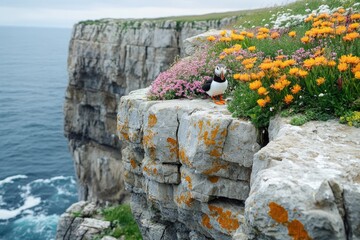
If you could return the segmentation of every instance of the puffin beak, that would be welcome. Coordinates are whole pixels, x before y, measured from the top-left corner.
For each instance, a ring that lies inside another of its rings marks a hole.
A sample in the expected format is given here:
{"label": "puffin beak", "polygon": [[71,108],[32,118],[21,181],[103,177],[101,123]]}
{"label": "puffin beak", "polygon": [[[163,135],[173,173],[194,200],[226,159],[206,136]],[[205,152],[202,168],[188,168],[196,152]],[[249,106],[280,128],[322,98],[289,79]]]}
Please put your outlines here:
{"label": "puffin beak", "polygon": [[224,78],[224,71],[222,69],[220,76],[221,80],[224,80],[225,76]]}

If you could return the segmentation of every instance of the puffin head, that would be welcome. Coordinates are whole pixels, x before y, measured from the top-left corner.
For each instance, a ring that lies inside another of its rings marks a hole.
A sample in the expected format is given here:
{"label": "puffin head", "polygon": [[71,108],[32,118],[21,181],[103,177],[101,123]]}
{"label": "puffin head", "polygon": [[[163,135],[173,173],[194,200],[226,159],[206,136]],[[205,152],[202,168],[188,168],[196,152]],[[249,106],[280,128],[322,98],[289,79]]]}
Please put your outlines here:
{"label": "puffin head", "polygon": [[224,80],[225,79],[225,75],[227,71],[226,66],[223,64],[218,64],[215,68],[215,75],[221,78],[221,80]]}

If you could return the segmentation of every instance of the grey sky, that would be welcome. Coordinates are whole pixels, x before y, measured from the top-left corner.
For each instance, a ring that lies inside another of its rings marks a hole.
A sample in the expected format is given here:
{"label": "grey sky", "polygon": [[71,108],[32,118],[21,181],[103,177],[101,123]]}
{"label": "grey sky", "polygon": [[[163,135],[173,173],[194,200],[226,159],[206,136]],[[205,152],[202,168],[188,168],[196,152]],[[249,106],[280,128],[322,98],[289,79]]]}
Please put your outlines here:
{"label": "grey sky", "polygon": [[129,0],[131,1],[115,0],[0,0],[0,25],[35,26],[70,27],[75,23],[81,20],[105,18],[146,18],[181,15],[200,14],[214,12],[233,11],[237,10],[250,9],[273,6],[295,1],[293,0],[199,0]]}

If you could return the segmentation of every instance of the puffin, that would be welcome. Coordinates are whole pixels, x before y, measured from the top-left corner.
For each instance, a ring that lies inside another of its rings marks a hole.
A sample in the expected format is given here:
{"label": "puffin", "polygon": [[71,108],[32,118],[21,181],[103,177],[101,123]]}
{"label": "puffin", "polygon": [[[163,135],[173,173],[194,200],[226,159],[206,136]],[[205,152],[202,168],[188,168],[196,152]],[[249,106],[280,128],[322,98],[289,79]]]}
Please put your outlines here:
{"label": "puffin", "polygon": [[[226,66],[223,64],[218,64],[215,68],[214,72],[214,76],[212,80],[208,80],[203,84],[202,89],[213,99],[214,103],[219,105],[223,105],[225,104],[225,100],[223,100],[223,95],[228,86],[228,82],[226,78],[225,79],[225,75],[227,71]],[[216,96],[219,96],[219,101],[216,101]]]}

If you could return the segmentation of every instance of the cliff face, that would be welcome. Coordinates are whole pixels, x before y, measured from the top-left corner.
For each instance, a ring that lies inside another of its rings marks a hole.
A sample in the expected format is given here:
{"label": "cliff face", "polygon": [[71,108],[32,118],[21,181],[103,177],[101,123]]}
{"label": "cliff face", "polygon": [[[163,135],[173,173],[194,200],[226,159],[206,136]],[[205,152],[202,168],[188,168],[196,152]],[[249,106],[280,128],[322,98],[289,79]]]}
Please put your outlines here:
{"label": "cliff face", "polygon": [[153,81],[160,72],[168,68],[176,56],[184,54],[183,40],[189,37],[203,32],[211,28],[221,28],[235,19],[224,19],[217,21],[181,22],[169,21],[141,21],[107,20],[80,23],[75,25],[70,43],[68,62],[69,84],[67,90],[64,108],[65,120],[65,135],[69,140],[69,145],[74,159],[76,172],[80,186],[80,200],[121,202],[125,196],[123,182],[123,168],[121,159],[120,144],[115,135],[116,129],[116,105],[122,96],[133,90],[147,86]]}
{"label": "cliff face", "polygon": [[335,121],[321,122],[310,122],[301,127],[291,126],[285,119],[277,118],[272,120],[269,129],[270,143],[261,149],[256,142],[256,129],[248,122],[232,118],[226,108],[217,106],[208,100],[191,100],[147,101],[145,88],[131,93],[120,100],[118,119],[118,135],[125,145],[122,154],[125,170],[125,186],[131,193],[131,206],[144,238],[153,240],[196,239],[303,239],[360,239],[360,174],[360,130],[339,124]]}

